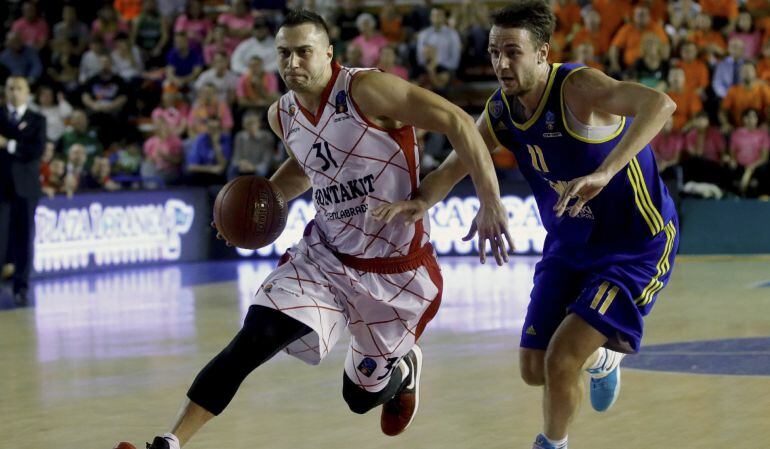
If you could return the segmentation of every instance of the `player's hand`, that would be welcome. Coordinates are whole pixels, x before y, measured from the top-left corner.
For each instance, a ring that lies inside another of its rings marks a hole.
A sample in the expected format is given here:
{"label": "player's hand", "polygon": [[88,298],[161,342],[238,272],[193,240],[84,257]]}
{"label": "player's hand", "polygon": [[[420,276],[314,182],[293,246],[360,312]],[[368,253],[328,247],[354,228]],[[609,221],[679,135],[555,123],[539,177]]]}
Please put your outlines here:
{"label": "player's hand", "polygon": [[496,197],[492,200],[482,201],[481,206],[475,218],[467,235],[463,237],[463,241],[470,241],[478,231],[479,237],[479,257],[482,264],[486,263],[486,257],[487,241],[488,241],[494,257],[499,267],[508,262],[508,252],[514,249],[513,241],[508,230],[508,218],[507,213],[499,198],[500,197]]}
{"label": "player's hand", "polygon": [[226,240],[222,234],[219,231],[214,221],[211,221],[210,226],[216,230],[217,230],[216,238],[219,240],[224,240],[226,245],[226,246],[231,247],[233,246],[230,242]]}
{"label": "player's hand", "polygon": [[419,198],[411,200],[399,201],[394,203],[381,205],[372,210],[371,216],[378,220],[388,223],[392,221],[396,216],[402,215],[405,223],[413,223],[422,218],[428,209],[427,203]]}
{"label": "player's hand", "polygon": [[570,207],[569,217],[576,217],[588,201],[589,201],[599,194],[603,188],[607,185],[612,177],[608,173],[598,171],[589,175],[571,180],[561,194],[553,209],[556,213],[557,217],[561,217],[567,209],[568,205],[572,198],[576,198],[575,204]]}

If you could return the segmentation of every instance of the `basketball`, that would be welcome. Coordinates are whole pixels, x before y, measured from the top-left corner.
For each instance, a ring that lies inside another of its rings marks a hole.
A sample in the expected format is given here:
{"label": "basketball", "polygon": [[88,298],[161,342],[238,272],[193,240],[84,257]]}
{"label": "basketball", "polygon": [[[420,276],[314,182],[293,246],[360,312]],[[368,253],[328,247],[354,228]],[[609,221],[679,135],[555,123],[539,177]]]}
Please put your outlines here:
{"label": "basketball", "polygon": [[215,225],[220,234],[231,244],[238,247],[248,249],[257,249],[271,244],[281,233],[286,225],[287,213],[286,203],[278,189],[267,179],[255,176],[242,176],[234,179],[225,185],[219,192],[214,203],[213,216]]}
{"label": "basketball", "polygon": [[136,447],[130,443],[126,442],[120,442],[116,444],[113,449],[136,449]]}

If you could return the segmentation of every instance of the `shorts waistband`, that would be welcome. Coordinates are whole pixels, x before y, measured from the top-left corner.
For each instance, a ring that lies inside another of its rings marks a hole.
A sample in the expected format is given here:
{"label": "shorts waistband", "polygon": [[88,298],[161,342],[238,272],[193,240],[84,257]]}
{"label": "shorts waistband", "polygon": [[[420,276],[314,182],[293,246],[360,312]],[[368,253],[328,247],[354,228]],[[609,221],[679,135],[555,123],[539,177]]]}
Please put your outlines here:
{"label": "shorts waistband", "polygon": [[391,274],[400,273],[417,269],[433,258],[433,247],[431,243],[427,243],[415,252],[404,256],[394,257],[359,258],[357,257],[332,251],[335,256],[340,262],[349,267],[361,271],[382,274]]}

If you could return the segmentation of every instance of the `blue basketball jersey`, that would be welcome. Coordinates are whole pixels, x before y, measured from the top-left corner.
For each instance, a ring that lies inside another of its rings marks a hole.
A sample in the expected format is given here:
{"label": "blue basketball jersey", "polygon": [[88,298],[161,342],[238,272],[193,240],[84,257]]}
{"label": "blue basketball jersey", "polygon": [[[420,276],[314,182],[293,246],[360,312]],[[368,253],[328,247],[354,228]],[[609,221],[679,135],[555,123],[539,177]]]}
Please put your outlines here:
{"label": "blue basketball jersey", "polygon": [[571,246],[612,247],[623,248],[640,245],[661,233],[676,213],[674,203],[658,173],[652,150],[647,144],[626,167],[617,173],[603,190],[584,207],[575,218],[569,217],[567,212],[561,217],[556,216],[553,207],[569,181],[594,172],[619,142],[633,121],[632,117],[623,117],[617,131],[605,139],[595,140],[585,138],[572,131],[567,123],[563,98],[563,86],[568,76],[587,67],[579,64],[553,64],[545,92],[531,118],[525,123],[518,123],[513,120],[509,101],[500,88],[488,99],[485,111],[487,125],[499,144],[513,152],[523,175],[530,185],[538,205],[543,224],[548,234],[548,241],[565,243]]}

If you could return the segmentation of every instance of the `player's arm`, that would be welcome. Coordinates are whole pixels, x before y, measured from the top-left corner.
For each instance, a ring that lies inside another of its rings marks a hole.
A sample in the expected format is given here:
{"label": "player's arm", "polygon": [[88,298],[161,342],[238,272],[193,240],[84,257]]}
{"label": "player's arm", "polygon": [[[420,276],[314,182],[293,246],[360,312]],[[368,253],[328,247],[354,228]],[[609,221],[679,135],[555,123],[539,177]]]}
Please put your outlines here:
{"label": "player's arm", "polygon": [[507,257],[503,236],[507,234],[507,214],[500,199],[499,187],[491,158],[483,139],[477,130],[473,119],[460,108],[437,95],[390,74],[378,72],[370,72],[357,76],[351,87],[351,94],[362,113],[371,118],[380,119],[386,118],[409,124],[416,127],[445,134],[454,148],[458,159],[469,171],[481,204],[479,212],[473,224],[479,231],[479,246],[482,262],[485,261],[486,240],[489,240],[495,257],[500,265]]}
{"label": "player's arm", "polygon": [[596,196],[611,179],[637,155],[660,131],[676,109],[676,104],[668,95],[637,83],[618,81],[595,69],[583,69],[566,79],[564,102],[574,111],[596,111],[619,116],[634,117],[634,121],[629,127],[622,138],[595,172],[587,176],[571,180],[554,207],[559,217],[566,211],[570,198],[578,198],[571,210],[571,215],[575,216],[589,200]]}
{"label": "player's arm", "polygon": [[269,124],[274,133],[283,141],[289,157],[278,169],[270,179],[281,191],[285,200],[287,202],[299,196],[311,187],[310,181],[283,138],[278,115],[278,102],[274,102],[270,107],[268,111],[268,118]]}

